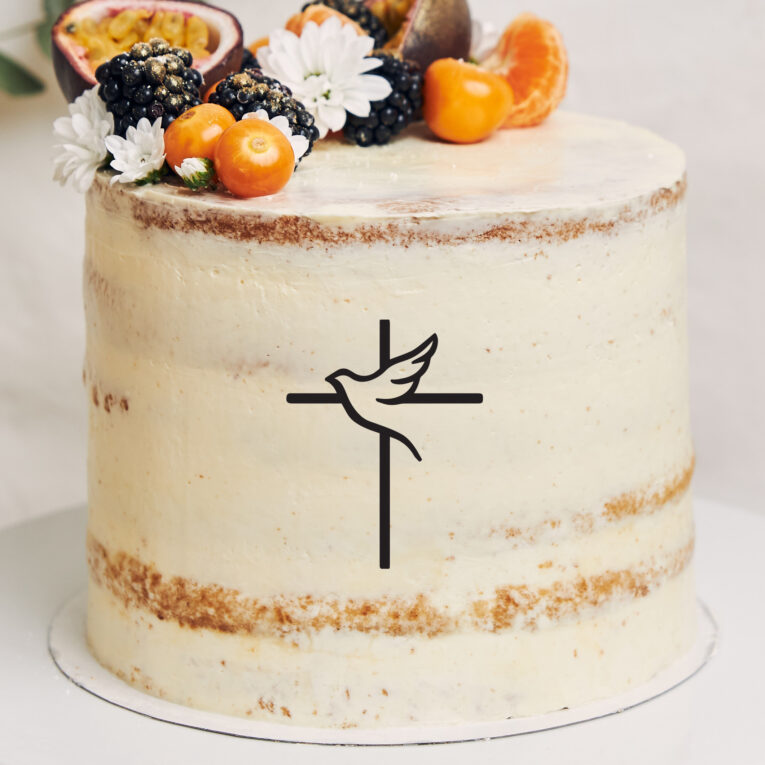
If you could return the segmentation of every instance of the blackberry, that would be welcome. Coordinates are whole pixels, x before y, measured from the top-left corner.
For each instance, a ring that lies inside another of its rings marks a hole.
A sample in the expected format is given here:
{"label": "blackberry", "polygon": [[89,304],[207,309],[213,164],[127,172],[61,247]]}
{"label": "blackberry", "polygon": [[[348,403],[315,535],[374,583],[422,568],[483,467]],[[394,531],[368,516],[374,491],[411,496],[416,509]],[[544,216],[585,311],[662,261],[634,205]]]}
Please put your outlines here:
{"label": "blackberry", "polygon": [[423,77],[417,64],[383,51],[374,51],[371,55],[382,60],[381,65],[369,73],[384,77],[390,84],[393,92],[386,98],[372,103],[369,117],[359,117],[348,113],[343,131],[346,139],[363,147],[374,145],[384,145],[411,123],[422,118],[422,95]]}
{"label": "blackberry", "polygon": [[170,54],[177,56],[185,67],[192,67],[193,58],[189,50],[179,47],[175,47],[170,49]]}
{"label": "blackberry", "polygon": [[131,51],[131,56],[134,60],[143,61],[149,58],[153,55],[153,51],[151,45],[146,42],[135,43]]}
{"label": "blackberry", "polygon": [[165,40],[156,37],[147,43],[141,42],[134,44],[128,53],[121,53],[98,67],[96,71],[96,78],[100,85],[99,95],[106,103],[106,109],[114,115],[115,133],[124,137],[129,126],[136,126],[141,118],[146,117],[153,121],[161,117],[163,128],[167,128],[174,119],[188,109],[200,103],[199,88],[202,83],[202,76],[199,71],[191,68],[192,58],[188,51],[180,48],[171,48]]}
{"label": "blackberry", "polygon": [[314,119],[301,102],[294,98],[290,89],[278,81],[265,75],[257,68],[251,68],[244,71],[230,75],[217,84],[215,91],[209,95],[209,102],[220,105],[227,109],[239,120],[246,114],[264,109],[270,118],[281,115],[287,118],[293,134],[300,134],[309,140],[309,146],[303,158],[309,155],[319,135]]}
{"label": "blackberry", "polygon": [[246,46],[243,50],[242,63],[239,71],[244,71],[248,69],[254,68],[258,68],[258,63],[255,56]]}
{"label": "blackberry", "polygon": [[350,18],[355,22],[370,36],[375,40],[374,48],[382,48],[389,38],[387,31],[381,21],[364,3],[357,0],[312,0],[303,6],[303,10],[313,4],[321,4],[339,12]]}

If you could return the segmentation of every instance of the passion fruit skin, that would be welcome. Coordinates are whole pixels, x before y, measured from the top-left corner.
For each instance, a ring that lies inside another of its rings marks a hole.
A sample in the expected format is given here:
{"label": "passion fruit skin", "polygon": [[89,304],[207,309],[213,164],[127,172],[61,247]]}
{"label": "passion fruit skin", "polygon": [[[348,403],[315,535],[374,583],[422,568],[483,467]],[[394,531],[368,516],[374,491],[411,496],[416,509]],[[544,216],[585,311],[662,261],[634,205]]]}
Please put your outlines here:
{"label": "passion fruit skin", "polygon": [[87,61],[78,60],[71,44],[67,39],[66,27],[75,18],[80,20],[89,16],[85,9],[93,9],[93,17],[100,18],[107,14],[127,9],[142,8],[160,11],[189,9],[189,13],[200,16],[207,20],[217,17],[221,20],[217,26],[219,31],[225,28],[230,29],[232,38],[223,51],[216,49],[211,62],[195,62],[191,65],[200,71],[204,80],[200,90],[204,92],[205,85],[213,83],[240,69],[243,55],[243,35],[241,26],[237,18],[227,11],[198,0],[109,0],[85,0],[71,6],[62,13],[53,26],[51,32],[53,68],[60,88],[68,102],[74,101],[80,94],[96,85],[95,70]]}
{"label": "passion fruit skin", "polygon": [[[67,56],[58,46],[54,37],[52,41],[52,60],[55,74],[60,88],[68,102],[72,102],[83,92],[96,84],[94,73],[91,82],[89,78],[80,73],[80,69],[72,66]],[[56,27],[54,26],[53,30],[55,34]]]}
{"label": "passion fruit skin", "polygon": [[389,50],[393,50],[404,58],[416,62],[420,67],[421,71],[425,72],[430,64],[441,58],[468,59],[471,45],[471,18],[467,0],[414,0],[401,29],[393,39],[398,43],[393,47],[386,46]]}

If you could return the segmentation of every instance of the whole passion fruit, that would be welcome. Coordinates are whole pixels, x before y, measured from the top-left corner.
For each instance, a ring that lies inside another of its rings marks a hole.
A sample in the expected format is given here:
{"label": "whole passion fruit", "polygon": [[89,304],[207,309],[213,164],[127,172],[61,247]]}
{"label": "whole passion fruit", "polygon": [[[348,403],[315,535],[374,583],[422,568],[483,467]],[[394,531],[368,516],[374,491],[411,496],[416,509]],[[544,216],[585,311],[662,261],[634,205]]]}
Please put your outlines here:
{"label": "whole passion fruit", "polygon": [[173,47],[187,48],[192,54],[194,68],[199,70],[206,82],[211,83],[239,69],[243,51],[241,26],[236,18],[227,11],[193,0],[85,0],[64,11],[52,28],[53,63],[58,82],[67,100],[72,101],[82,92],[96,84],[95,71],[99,65],[119,54],[128,51],[136,42],[147,42],[153,38],[163,38]]}
{"label": "whole passion fruit", "polygon": [[390,38],[384,47],[406,59],[416,62],[424,73],[433,61],[443,58],[465,58],[469,56],[471,40],[471,19],[467,0],[365,0],[365,4],[383,23]]}

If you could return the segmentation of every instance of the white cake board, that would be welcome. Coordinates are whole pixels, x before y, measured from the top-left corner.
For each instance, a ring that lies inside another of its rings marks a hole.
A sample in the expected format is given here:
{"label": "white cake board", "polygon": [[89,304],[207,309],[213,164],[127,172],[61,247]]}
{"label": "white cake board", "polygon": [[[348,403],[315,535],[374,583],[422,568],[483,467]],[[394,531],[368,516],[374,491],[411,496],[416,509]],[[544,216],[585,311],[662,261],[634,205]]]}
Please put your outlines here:
{"label": "white cake board", "polygon": [[716,650],[718,631],[716,622],[704,604],[698,603],[699,632],[697,641],[688,653],[650,681],[618,696],[547,714],[483,722],[370,729],[344,729],[305,727],[257,721],[195,709],[157,698],[132,687],[101,666],[89,651],[85,636],[86,593],[82,592],[64,604],[50,623],[48,643],[50,654],[61,672],[79,687],[112,704],[154,719],[188,727],[240,737],[283,742],[346,745],[394,745],[462,742],[504,737],[561,727],[621,712],[665,693],[691,677],[708,662]]}

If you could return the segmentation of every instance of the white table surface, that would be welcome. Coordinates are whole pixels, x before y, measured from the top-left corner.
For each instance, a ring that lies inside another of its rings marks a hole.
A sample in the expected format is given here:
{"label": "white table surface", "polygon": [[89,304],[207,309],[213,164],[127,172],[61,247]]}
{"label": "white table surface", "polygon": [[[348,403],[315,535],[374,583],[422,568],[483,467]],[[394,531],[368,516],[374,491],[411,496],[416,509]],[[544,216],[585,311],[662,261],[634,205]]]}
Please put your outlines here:
{"label": "white table surface", "polygon": [[291,763],[382,763],[459,763],[471,760],[483,763],[602,763],[672,765],[680,763],[753,765],[765,762],[765,622],[762,591],[765,580],[765,516],[707,501],[696,501],[698,592],[720,624],[720,648],[707,667],[675,690],[622,714],[550,731],[497,740],[458,744],[385,748],[335,747],[253,741],[185,728],[149,719],[109,704],[76,687],[58,671],[47,653],[47,627],[58,606],[84,586],[86,576],[84,546],[85,510],[65,511],[0,532],[0,764],[53,763],[59,765],[183,763],[187,765],[221,763],[228,765],[285,760]]}

